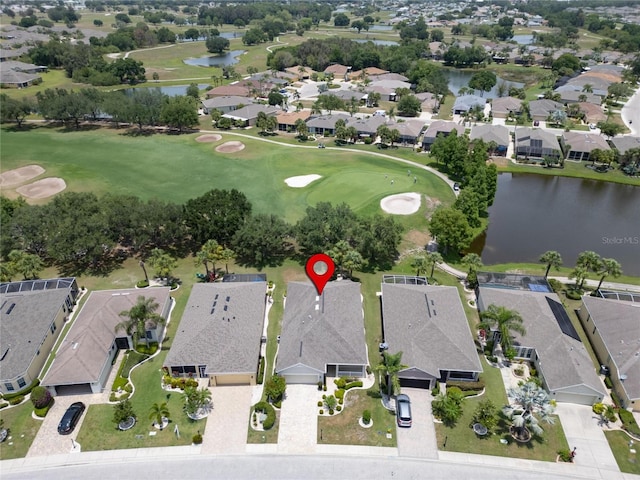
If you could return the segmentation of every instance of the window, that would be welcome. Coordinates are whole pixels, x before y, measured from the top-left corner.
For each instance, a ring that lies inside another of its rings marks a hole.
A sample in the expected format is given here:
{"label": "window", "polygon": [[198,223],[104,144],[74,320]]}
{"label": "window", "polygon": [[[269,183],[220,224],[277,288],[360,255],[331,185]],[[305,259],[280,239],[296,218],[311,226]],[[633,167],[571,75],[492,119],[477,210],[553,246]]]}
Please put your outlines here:
{"label": "window", "polygon": [[57,326],[55,322],[54,321],[51,325],[50,329],[52,334],[56,332],[57,328]]}
{"label": "window", "polygon": [[5,385],[6,390],[9,391],[14,391],[15,389],[12,383],[8,382],[6,382]]}
{"label": "window", "polygon": [[23,377],[19,377],[18,380],[18,384],[19,388],[24,388],[26,386],[26,382]]}

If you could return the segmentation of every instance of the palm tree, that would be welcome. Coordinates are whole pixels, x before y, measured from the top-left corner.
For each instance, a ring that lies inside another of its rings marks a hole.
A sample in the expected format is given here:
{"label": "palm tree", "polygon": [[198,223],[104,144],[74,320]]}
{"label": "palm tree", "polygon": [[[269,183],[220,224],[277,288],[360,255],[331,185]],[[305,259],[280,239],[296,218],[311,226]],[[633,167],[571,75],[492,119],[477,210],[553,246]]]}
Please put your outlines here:
{"label": "palm tree", "polygon": [[588,269],[577,264],[573,271],[569,273],[568,279],[575,279],[575,284],[578,289],[582,289],[585,281],[588,274]]}
{"label": "palm tree", "polygon": [[19,250],[12,250],[8,255],[8,259],[11,265],[12,272],[21,273],[25,280],[37,278],[39,273],[43,270],[44,264],[38,255],[32,254]]}
{"label": "palm tree", "polygon": [[526,329],[522,326],[523,320],[519,313],[514,310],[510,310],[503,306],[497,306],[491,303],[485,311],[481,313],[481,317],[482,321],[479,325],[480,329],[487,331],[493,330],[499,332],[501,339],[502,352],[506,353],[512,347],[512,331],[526,336]]}
{"label": "palm tree", "polygon": [[145,278],[146,284],[149,285],[149,280],[147,272],[145,265],[145,262],[142,260],[139,261],[139,265],[143,270],[143,271]]}
{"label": "palm tree", "polygon": [[557,271],[562,264],[562,258],[560,254],[556,251],[547,251],[539,257],[539,262],[547,264],[545,275],[546,279],[552,265]]}
{"label": "palm tree", "polygon": [[600,289],[605,278],[609,275],[613,276],[615,278],[619,277],[622,273],[621,264],[614,259],[606,258],[602,258],[600,264],[600,270],[599,274],[601,275],[600,281],[596,290]]}
{"label": "palm tree", "polygon": [[143,335],[148,347],[149,341],[146,335],[146,327],[149,322],[154,329],[158,324],[163,324],[167,321],[163,317],[155,313],[160,305],[151,298],[146,298],[143,296],[138,296],[136,304],[129,311],[122,311],[119,315],[125,319],[115,326],[115,331],[124,330],[128,336],[137,336],[136,345]]}
{"label": "palm tree", "polygon": [[468,275],[475,273],[481,268],[482,268],[483,264],[480,256],[474,253],[470,253],[465,255],[461,261],[462,264],[468,268]]}
{"label": "palm tree", "polygon": [[167,402],[162,402],[161,404],[155,403],[151,406],[149,415],[149,419],[155,420],[155,423],[162,431],[165,418],[168,422],[170,413],[167,406]]}
{"label": "palm tree", "polygon": [[351,248],[349,244],[343,240],[339,240],[333,248],[326,252],[326,253],[334,262],[337,265],[340,272],[340,276],[344,274],[343,264],[347,253]]}
{"label": "palm tree", "polygon": [[431,266],[430,278],[433,278],[435,266],[438,264],[443,263],[443,259],[442,255],[438,252],[429,252],[426,254],[426,258],[427,266]]}
{"label": "palm tree", "polygon": [[413,259],[411,266],[416,269],[416,276],[420,276],[421,271],[426,273],[426,271],[429,265],[425,256],[421,255],[416,255]]}
{"label": "palm tree", "polygon": [[209,389],[204,387],[200,389],[192,387],[186,387],[184,391],[183,398],[185,402],[184,409],[187,414],[192,415],[196,414],[199,410],[211,408],[211,401],[212,395]]}
{"label": "palm tree", "polygon": [[234,251],[228,248],[223,248],[219,255],[219,260],[224,262],[225,266],[225,271],[227,275],[228,273],[228,263],[232,260],[236,258],[236,255]]}
{"label": "palm tree", "polygon": [[597,271],[600,267],[601,262],[601,258],[596,252],[590,251],[584,251],[579,254],[576,261],[576,266],[582,267],[588,271]]}
{"label": "palm tree", "polygon": [[343,267],[349,271],[349,277],[352,278],[353,270],[360,270],[366,263],[361,254],[357,250],[351,249],[345,254],[343,261]]}
{"label": "palm tree", "polygon": [[378,373],[384,373],[387,377],[388,395],[396,394],[400,393],[400,381],[398,375],[399,372],[409,367],[401,363],[402,351],[395,354],[391,354],[386,351],[383,354],[384,361],[378,365],[375,369]]}
{"label": "palm tree", "polygon": [[151,255],[149,258],[149,262],[156,271],[156,275],[161,278],[166,278],[168,282],[171,277],[172,270],[176,268],[177,264],[176,260],[170,255],[166,253],[161,249],[157,248],[154,248],[151,253]]}
{"label": "palm tree", "polygon": [[582,92],[587,93],[593,93],[593,87],[591,84],[587,83],[585,83],[582,88]]}
{"label": "palm tree", "polygon": [[538,414],[542,420],[550,424],[554,424],[554,419],[551,415],[554,410],[553,406],[546,391],[531,381],[516,388],[509,389],[508,394],[511,399],[513,399],[513,404],[504,407],[503,412],[512,422],[514,436],[519,439],[528,439],[527,426],[537,435],[541,435],[543,431],[539,425],[537,419],[533,414]]}

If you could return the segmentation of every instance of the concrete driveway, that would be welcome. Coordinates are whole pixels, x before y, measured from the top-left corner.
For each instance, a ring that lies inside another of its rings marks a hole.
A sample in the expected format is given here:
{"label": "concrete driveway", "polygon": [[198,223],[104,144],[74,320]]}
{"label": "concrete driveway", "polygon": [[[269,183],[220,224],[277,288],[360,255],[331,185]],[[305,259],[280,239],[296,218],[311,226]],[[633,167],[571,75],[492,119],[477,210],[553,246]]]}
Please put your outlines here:
{"label": "concrete driveway", "polygon": [[249,423],[251,401],[253,386],[218,386],[209,388],[212,393],[213,409],[208,417],[203,437],[201,452],[207,454],[237,454],[246,452],[247,435]]}
{"label": "concrete driveway", "polygon": [[559,403],[555,411],[559,415],[570,449],[576,448],[576,456],[573,462],[577,465],[618,472],[620,471],[602,429],[598,424],[599,417],[593,413],[590,406],[571,404]]}
{"label": "concrete driveway", "polygon": [[436,436],[431,407],[432,396],[429,390],[413,388],[403,388],[402,393],[407,394],[411,400],[411,406],[413,422],[411,428],[403,428],[397,427],[397,439],[399,456],[404,457],[413,457],[433,459],[438,459]]}
{"label": "concrete driveway", "polygon": [[301,454],[315,453],[317,441],[317,404],[318,390],[316,385],[287,385],[286,397],[282,404],[279,423],[278,445],[277,449],[278,453]]}

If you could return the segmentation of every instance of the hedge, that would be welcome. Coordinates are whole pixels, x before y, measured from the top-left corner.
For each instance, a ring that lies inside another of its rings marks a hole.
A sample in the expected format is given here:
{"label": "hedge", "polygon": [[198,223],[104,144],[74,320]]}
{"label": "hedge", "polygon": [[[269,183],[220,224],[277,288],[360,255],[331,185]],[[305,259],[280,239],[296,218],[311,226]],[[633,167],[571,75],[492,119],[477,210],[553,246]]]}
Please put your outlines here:
{"label": "hedge", "polygon": [[363,382],[361,381],[352,381],[354,382],[347,383],[344,387],[345,390],[349,390],[349,389],[357,387],[361,387],[363,386]]}
{"label": "hedge", "polygon": [[640,436],[640,428],[636,422],[634,417],[632,413],[625,409],[620,408],[618,412],[620,418],[623,424],[623,428],[629,432],[635,435]]}
{"label": "hedge", "polygon": [[612,389],[613,387],[612,381],[611,381],[610,377],[606,376],[604,380],[604,382],[607,388]]}
{"label": "hedge", "polygon": [[50,409],[54,404],[54,400],[52,398],[50,402],[47,406],[46,406],[42,408],[34,408],[35,415],[41,418],[45,417]]}
{"label": "hedge", "polygon": [[343,399],[345,394],[345,390],[341,388],[340,388],[336,390],[334,396],[338,399]]}
{"label": "hedge", "polygon": [[261,401],[254,405],[254,411],[264,412],[267,416],[263,423],[263,429],[267,430],[271,429],[275,423],[276,418],[276,414],[274,409],[272,405],[265,401]]}
{"label": "hedge", "polygon": [[456,387],[463,391],[480,391],[485,388],[484,380],[479,380],[474,382],[456,381],[451,381],[446,383],[447,389],[452,387]]}
{"label": "hedge", "polygon": [[260,357],[259,369],[257,381],[258,384],[262,384],[264,379],[265,361],[264,357]]}
{"label": "hedge", "polygon": [[15,397],[14,397],[9,400],[10,405],[17,405],[23,402],[25,398],[25,396],[24,395],[20,395]]}

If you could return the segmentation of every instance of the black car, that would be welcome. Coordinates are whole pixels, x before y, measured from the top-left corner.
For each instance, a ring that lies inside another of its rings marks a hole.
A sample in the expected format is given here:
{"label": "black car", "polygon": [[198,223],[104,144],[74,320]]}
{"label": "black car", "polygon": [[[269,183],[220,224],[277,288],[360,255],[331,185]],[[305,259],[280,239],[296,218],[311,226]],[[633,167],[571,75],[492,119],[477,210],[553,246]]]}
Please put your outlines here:
{"label": "black car", "polygon": [[75,402],[69,407],[63,416],[58,426],[58,433],[62,435],[66,435],[72,433],[80,417],[84,411],[86,407],[82,402]]}

